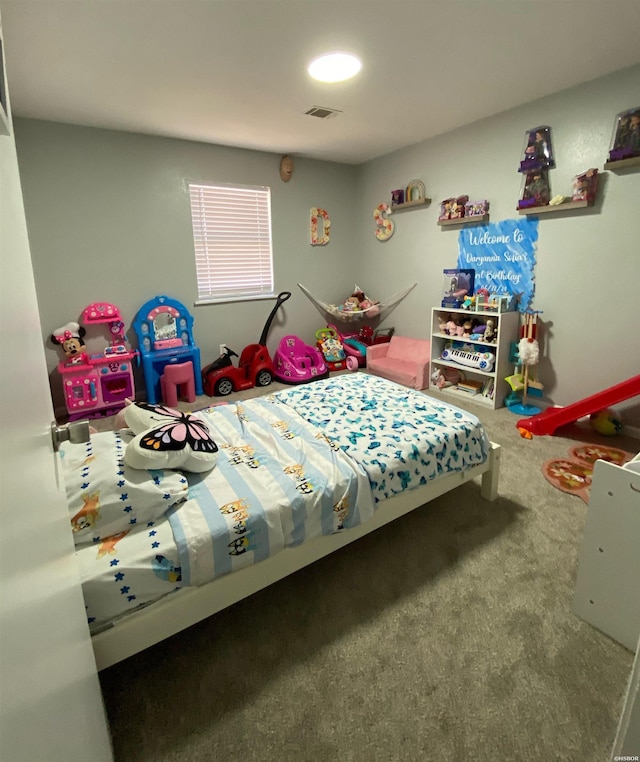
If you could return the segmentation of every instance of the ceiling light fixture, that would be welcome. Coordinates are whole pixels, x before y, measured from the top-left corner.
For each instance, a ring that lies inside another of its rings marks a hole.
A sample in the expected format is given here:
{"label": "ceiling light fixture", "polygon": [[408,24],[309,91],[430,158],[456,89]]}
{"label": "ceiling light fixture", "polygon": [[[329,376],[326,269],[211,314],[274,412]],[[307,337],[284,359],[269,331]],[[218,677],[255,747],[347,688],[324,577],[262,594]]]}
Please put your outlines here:
{"label": "ceiling light fixture", "polygon": [[343,81],[353,77],[360,71],[362,64],[359,58],[352,54],[339,52],[333,52],[319,57],[312,61],[308,68],[308,72],[310,76],[317,80],[330,83]]}

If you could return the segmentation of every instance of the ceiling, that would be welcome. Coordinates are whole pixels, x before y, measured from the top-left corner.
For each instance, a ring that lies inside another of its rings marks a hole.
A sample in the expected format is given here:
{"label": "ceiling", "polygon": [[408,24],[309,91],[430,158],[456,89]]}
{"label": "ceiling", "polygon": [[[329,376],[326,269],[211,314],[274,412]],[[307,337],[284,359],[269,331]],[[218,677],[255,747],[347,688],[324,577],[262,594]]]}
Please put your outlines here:
{"label": "ceiling", "polygon": [[[0,9],[13,115],[194,140],[318,159],[357,164],[564,89],[640,62],[640,0],[278,0],[0,0]],[[305,67],[316,54],[338,50],[353,51],[363,59],[363,71],[352,81],[329,85],[310,80]],[[314,105],[342,112],[326,120],[304,114]]]}

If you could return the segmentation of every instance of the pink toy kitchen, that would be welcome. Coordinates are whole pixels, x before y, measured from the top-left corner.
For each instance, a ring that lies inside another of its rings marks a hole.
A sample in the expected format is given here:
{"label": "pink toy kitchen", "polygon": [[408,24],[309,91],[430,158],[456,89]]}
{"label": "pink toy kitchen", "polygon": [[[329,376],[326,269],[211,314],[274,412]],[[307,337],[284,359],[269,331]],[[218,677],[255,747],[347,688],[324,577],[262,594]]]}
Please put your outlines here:
{"label": "pink toy kitchen", "polygon": [[[95,302],[86,307],[82,314],[81,323],[71,322],[53,332],[51,340],[62,347],[66,357],[57,366],[62,379],[65,402],[70,421],[82,418],[97,418],[114,414],[125,406],[125,399],[135,397],[133,362],[138,353],[126,344],[124,326],[118,306],[105,302]],[[85,335],[94,326],[107,327],[109,343],[102,352],[87,354],[84,339]]]}

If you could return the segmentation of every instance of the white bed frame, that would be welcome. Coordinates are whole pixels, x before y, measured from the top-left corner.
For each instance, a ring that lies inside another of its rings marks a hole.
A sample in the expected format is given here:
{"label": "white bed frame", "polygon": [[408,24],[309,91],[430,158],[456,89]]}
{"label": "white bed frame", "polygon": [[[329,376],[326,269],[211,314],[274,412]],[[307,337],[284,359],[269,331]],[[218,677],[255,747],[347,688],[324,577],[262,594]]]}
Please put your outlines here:
{"label": "white bed frame", "polygon": [[289,548],[259,563],[216,579],[199,587],[186,587],[118,620],[108,628],[95,634],[92,640],[98,670],[102,670],[167,638],[241,600],[447,492],[477,477],[481,477],[481,497],[491,501],[497,499],[501,450],[500,446],[491,442],[487,461],[462,472],[458,472],[439,477],[423,487],[407,491],[382,503],[368,522],[338,534],[321,536],[299,546]]}

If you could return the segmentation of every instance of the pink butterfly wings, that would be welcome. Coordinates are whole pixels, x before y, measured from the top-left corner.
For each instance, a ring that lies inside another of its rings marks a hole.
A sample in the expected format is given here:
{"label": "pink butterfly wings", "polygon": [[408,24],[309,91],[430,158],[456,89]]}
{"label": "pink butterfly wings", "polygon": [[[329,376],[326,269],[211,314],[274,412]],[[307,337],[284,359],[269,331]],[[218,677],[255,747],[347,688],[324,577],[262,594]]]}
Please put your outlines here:
{"label": "pink butterfly wings", "polygon": [[218,447],[210,436],[208,428],[205,423],[189,415],[162,405],[150,405],[146,403],[138,403],[139,407],[157,416],[158,422],[166,421],[159,426],[146,433],[140,440],[140,446],[144,449],[159,451],[169,450],[173,451],[182,450],[188,445],[196,452],[214,453],[218,451]]}

